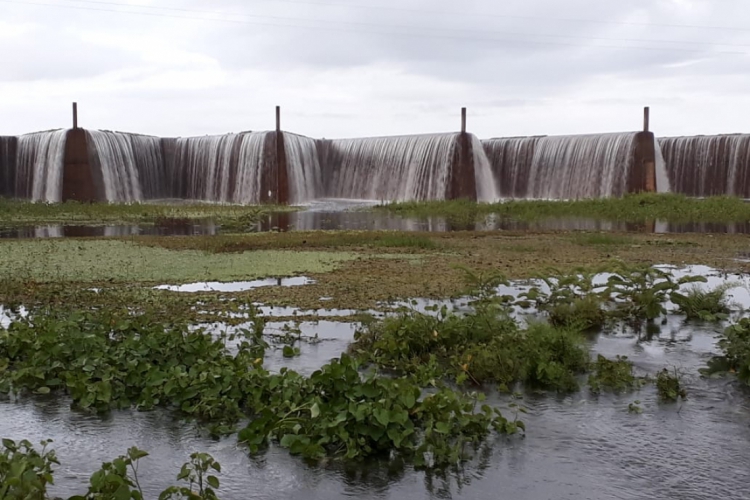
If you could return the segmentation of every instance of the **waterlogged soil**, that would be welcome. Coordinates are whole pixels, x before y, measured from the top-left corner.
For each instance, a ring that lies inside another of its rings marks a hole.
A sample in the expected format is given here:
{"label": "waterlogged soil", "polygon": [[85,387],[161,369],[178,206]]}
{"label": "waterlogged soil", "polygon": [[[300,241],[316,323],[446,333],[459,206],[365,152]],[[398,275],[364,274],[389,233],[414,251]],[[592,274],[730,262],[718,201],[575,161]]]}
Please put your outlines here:
{"label": "waterlogged soil", "polygon": [[[665,367],[676,367],[681,371],[689,399],[676,403],[661,403],[652,384],[632,393],[594,395],[586,390],[567,396],[527,393],[521,403],[529,412],[522,417],[527,426],[527,435],[492,439],[464,468],[442,474],[419,472],[405,464],[376,462],[344,465],[336,462],[307,464],[274,447],[260,457],[250,458],[233,437],[214,441],[192,424],[177,421],[166,411],[149,412],[121,411],[102,417],[71,411],[65,399],[39,397],[0,402],[0,435],[17,439],[53,439],[61,462],[53,495],[68,496],[83,489],[91,472],[133,444],[152,453],[142,461],[140,480],[148,497],[153,497],[171,482],[185,458],[196,450],[210,452],[222,465],[220,497],[226,500],[291,498],[296,499],[506,498],[535,500],[540,498],[685,499],[741,498],[747,486],[747,465],[750,461],[750,392],[728,378],[702,378],[698,372],[717,351],[717,334],[723,325],[686,321],[680,316],[668,316],[666,324],[650,336],[640,335],[626,328],[613,327],[589,338],[591,354],[626,355],[633,361],[637,375],[652,375]],[[286,333],[285,327],[298,327],[304,341],[298,344],[302,355],[288,360],[278,349],[269,351],[266,362],[271,370],[287,366],[308,374],[346,349],[357,325],[323,321],[298,324],[272,320],[265,329],[269,340]],[[709,275],[708,288],[730,280],[740,285],[730,293],[736,310],[750,305],[747,279],[737,275],[723,275],[709,268],[697,267],[675,272]],[[511,417],[508,398],[488,389],[489,401]],[[415,308],[426,311],[429,305],[463,306],[462,302],[417,300]],[[243,328],[215,323],[198,325],[212,334]],[[526,286],[517,282],[499,291],[516,295]],[[642,413],[630,413],[627,408],[638,400]]]}
{"label": "waterlogged soil", "polygon": [[204,237],[140,237],[128,238],[0,241],[0,278],[5,282],[0,292],[0,302],[44,302],[63,295],[72,300],[92,301],[89,291],[94,285],[108,292],[96,299],[106,305],[106,300],[129,301],[144,299],[180,303],[187,308],[190,299],[172,297],[169,291],[145,292],[146,288],[161,285],[179,285],[200,282],[225,282],[305,275],[314,283],[295,287],[263,287],[231,294],[209,291],[194,294],[209,303],[205,310],[225,311],[228,299],[236,302],[298,307],[305,310],[332,309],[370,310],[387,301],[420,297],[439,299],[460,295],[467,289],[465,267],[479,273],[499,272],[514,280],[549,275],[551,268],[564,272],[581,267],[594,268],[619,260],[632,264],[704,264],[720,270],[750,272],[747,254],[748,238],[740,235],[679,235],[661,236],[635,233],[485,232],[462,232],[446,234],[383,232],[345,232],[302,232]]}

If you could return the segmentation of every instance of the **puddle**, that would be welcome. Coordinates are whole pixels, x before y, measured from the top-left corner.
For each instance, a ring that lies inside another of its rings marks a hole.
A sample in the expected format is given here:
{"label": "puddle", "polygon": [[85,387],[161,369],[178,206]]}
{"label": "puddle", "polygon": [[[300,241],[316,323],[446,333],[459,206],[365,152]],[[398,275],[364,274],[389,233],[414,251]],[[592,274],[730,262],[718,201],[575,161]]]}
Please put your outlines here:
{"label": "puddle", "polygon": [[163,285],[154,288],[157,290],[163,290],[182,293],[217,292],[226,292],[230,293],[247,291],[263,287],[269,287],[273,286],[288,287],[302,286],[316,283],[315,281],[306,277],[292,277],[290,278],[271,278],[260,280],[237,282],[204,282],[181,285]]}

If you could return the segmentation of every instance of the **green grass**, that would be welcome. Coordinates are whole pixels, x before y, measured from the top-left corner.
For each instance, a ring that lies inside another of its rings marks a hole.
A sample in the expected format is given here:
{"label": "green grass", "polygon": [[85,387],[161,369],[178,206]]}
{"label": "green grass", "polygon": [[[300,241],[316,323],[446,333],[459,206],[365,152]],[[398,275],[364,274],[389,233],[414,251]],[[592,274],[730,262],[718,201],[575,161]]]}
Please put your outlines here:
{"label": "green grass", "polygon": [[198,250],[185,250],[177,251],[139,245],[128,241],[104,240],[66,240],[31,241],[27,240],[0,242],[0,278],[7,280],[31,280],[39,282],[97,282],[102,281],[125,282],[156,282],[175,283],[206,280],[229,281],[332,271],[338,264],[357,258],[356,254],[341,252],[311,252],[268,250],[238,253],[209,253]]}
{"label": "green grass", "polygon": [[43,224],[80,224],[91,225],[136,223],[147,224],[170,223],[175,220],[184,222],[210,220],[232,229],[243,230],[264,215],[274,212],[298,210],[294,207],[273,205],[251,206],[208,204],[117,204],[68,202],[57,204],[35,203],[27,201],[0,198],[0,225],[7,227]]}
{"label": "green grass", "polygon": [[434,216],[443,216],[456,223],[468,223],[480,220],[490,214],[494,214],[516,220],[531,221],[564,217],[581,217],[614,221],[638,223],[657,220],[663,220],[671,222],[738,222],[750,220],[750,204],[734,197],[714,197],[703,199],[697,199],[675,194],[657,194],[650,193],[628,195],[621,198],[598,199],[571,201],[548,201],[514,200],[503,203],[487,204],[464,200],[397,203],[374,208],[405,216],[423,217]]}

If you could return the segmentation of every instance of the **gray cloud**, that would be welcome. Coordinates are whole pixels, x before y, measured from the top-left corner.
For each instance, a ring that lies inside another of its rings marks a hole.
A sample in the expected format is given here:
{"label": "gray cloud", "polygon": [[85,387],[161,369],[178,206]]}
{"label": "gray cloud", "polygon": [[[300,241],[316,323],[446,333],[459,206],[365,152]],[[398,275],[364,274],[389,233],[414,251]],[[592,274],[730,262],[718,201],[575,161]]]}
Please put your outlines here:
{"label": "gray cloud", "polygon": [[226,0],[209,4],[194,0],[152,1],[149,6],[185,10],[167,10],[100,3],[80,3],[58,0],[56,4],[89,8],[71,9],[0,3],[0,51],[4,59],[0,79],[0,135],[47,128],[66,115],[70,100],[80,100],[87,126],[177,135],[270,128],[274,104],[284,105],[284,128],[300,133],[330,136],[377,135],[455,129],[457,110],[462,104],[471,107],[472,130],[483,136],[586,132],[634,128],[641,105],[651,104],[663,133],[711,133],[745,126],[737,108],[747,101],[745,76],[750,68],[750,31],[689,28],[685,26],[736,26],[735,20],[747,18],[748,6],[741,0],[724,0],[720,7],[710,0],[636,0],[624,3],[611,0],[526,0],[450,2],[446,0],[420,0],[383,2],[331,0],[266,1]]}

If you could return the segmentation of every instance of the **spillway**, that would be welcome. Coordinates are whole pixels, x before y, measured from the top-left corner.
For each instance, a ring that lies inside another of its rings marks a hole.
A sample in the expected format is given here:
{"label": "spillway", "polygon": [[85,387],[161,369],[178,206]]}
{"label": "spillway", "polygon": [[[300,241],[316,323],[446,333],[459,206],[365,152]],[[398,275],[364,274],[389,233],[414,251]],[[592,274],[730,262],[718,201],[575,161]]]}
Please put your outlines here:
{"label": "spillway", "polygon": [[468,134],[471,158],[466,161],[475,163],[467,168],[461,156],[468,153],[462,152],[461,133],[441,134],[319,141],[320,162],[326,174],[323,189],[326,197],[352,199],[390,201],[441,200],[454,198],[455,183],[462,180],[463,175],[472,175],[470,190],[483,201],[490,201],[496,197],[490,164],[478,139]]}
{"label": "spillway", "polygon": [[87,131],[89,159],[92,170],[101,175],[102,188],[105,200],[112,203],[124,203],[141,202],[143,198],[136,156],[148,158],[150,156],[148,151],[144,151],[150,145],[148,141],[138,141],[134,148],[132,135],[122,133],[98,131]]}
{"label": "spillway", "polygon": [[18,137],[16,159],[16,179],[15,196],[39,202],[46,202],[53,203],[60,202],[62,197],[62,182],[65,157],[65,149],[67,134],[67,130],[57,130],[23,135]]}
{"label": "spillway", "polygon": [[594,198],[620,196],[630,191],[638,183],[632,178],[642,172],[636,172],[638,143],[638,133],[617,133],[611,134],[501,138],[483,141],[484,148],[492,166],[496,188],[500,196],[506,198],[563,199]]}
{"label": "spillway", "polygon": [[730,135],[702,136],[662,138],[658,140],[671,187],[674,192],[691,196],[702,197],[716,195],[729,195],[750,198],[750,135],[744,134]]}

